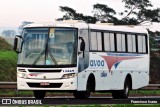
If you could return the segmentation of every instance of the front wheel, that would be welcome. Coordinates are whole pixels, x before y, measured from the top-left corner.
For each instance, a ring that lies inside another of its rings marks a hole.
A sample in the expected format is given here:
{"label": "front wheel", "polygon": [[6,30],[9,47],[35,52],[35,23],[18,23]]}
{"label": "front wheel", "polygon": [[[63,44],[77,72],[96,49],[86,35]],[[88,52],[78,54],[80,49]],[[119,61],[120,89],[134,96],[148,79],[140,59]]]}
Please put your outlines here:
{"label": "front wheel", "polygon": [[36,90],[32,91],[34,92],[34,97],[37,99],[43,99],[45,97],[46,91]]}
{"label": "front wheel", "polygon": [[89,80],[87,83],[86,91],[76,91],[73,93],[74,97],[78,99],[83,99],[81,98],[85,99],[89,98],[91,93],[91,82]]}
{"label": "front wheel", "polygon": [[73,93],[74,97],[77,99],[88,99],[90,95],[90,92],[82,91],[77,91]]}

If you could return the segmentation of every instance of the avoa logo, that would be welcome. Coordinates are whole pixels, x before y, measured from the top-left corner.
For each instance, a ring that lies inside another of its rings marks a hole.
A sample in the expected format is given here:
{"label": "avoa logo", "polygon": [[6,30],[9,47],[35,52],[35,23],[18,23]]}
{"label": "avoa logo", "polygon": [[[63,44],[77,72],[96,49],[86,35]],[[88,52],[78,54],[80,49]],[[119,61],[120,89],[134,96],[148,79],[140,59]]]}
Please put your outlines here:
{"label": "avoa logo", "polygon": [[91,60],[90,62],[90,66],[93,67],[104,67],[104,60]]}

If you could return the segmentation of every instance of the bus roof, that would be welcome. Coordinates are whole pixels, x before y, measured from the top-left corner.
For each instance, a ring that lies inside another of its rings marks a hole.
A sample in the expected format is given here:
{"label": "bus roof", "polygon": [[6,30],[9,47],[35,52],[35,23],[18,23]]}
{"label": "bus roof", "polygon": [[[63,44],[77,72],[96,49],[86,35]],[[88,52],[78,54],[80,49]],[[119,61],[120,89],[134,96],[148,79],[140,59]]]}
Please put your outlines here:
{"label": "bus roof", "polygon": [[101,25],[97,24],[99,25],[95,24],[90,24],[89,27],[90,25],[90,29],[103,30],[111,31],[124,32],[139,33],[146,33],[144,34],[148,33],[147,29],[142,26],[138,26],[128,25],[107,25],[103,24]]}
{"label": "bus roof", "polygon": [[70,20],[72,21],[68,20],[64,20],[66,21],[59,21],[51,22],[37,23],[27,24],[29,25],[24,26],[24,28],[33,27],[66,27],[81,28],[82,27],[87,28],[87,24],[80,20]]}
{"label": "bus roof", "polygon": [[88,29],[88,25],[89,25],[89,27],[90,29],[99,30],[116,31],[121,32],[125,32],[140,33],[147,33],[147,29],[141,26],[137,26],[125,25],[115,25],[104,23],[99,24],[99,23],[97,24],[87,24],[84,22],[80,20],[67,20],[65,21],[57,21],[53,22],[41,23],[37,23],[29,24],[25,26],[24,27],[24,28],[35,27],[69,27],[83,29]]}

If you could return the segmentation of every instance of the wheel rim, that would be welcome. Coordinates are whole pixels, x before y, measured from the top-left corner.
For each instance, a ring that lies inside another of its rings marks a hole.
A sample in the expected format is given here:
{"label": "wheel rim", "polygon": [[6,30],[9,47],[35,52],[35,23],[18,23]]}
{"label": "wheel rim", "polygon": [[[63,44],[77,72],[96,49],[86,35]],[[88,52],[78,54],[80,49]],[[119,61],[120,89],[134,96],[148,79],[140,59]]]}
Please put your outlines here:
{"label": "wheel rim", "polygon": [[129,88],[127,84],[125,91],[125,95],[128,95],[129,91]]}
{"label": "wheel rim", "polygon": [[129,84],[131,83],[128,81],[126,81],[124,92],[125,96],[127,96],[128,98],[130,88]]}

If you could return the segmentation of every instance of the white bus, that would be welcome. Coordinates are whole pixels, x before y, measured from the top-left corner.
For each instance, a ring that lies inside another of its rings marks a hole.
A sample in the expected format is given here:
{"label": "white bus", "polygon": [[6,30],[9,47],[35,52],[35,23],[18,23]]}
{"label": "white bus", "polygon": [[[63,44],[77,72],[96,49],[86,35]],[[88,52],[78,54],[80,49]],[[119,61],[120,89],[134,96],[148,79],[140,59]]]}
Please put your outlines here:
{"label": "white bus", "polygon": [[147,31],[145,28],[138,26],[118,26],[102,24],[87,24],[80,21],[59,21],[52,23],[40,23],[30,24],[24,27],[22,35],[15,37],[14,50],[18,53],[17,74],[17,84],[18,90],[33,90],[35,98],[44,98],[47,91],[63,91],[72,92],[75,98],[89,98],[91,92],[111,92],[114,99],[115,98],[128,98],[129,91],[133,89],[137,89],[149,85],[149,61],[150,63],[149,39]]}

